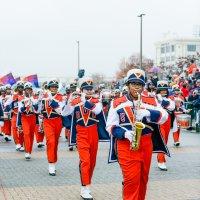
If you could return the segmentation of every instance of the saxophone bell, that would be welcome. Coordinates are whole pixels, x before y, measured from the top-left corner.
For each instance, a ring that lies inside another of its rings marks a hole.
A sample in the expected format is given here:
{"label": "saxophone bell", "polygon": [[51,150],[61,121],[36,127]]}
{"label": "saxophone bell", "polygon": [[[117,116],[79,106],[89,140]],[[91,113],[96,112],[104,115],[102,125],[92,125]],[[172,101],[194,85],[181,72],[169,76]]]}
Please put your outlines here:
{"label": "saxophone bell", "polygon": [[145,124],[141,122],[137,121],[139,122],[135,122],[134,129],[133,140],[131,144],[131,149],[135,151],[139,149],[140,144],[140,140],[142,132],[142,131],[145,127]]}
{"label": "saxophone bell", "polygon": [[[139,149],[141,136],[142,132],[142,131],[145,127],[145,124],[140,121],[136,121],[135,124],[134,123],[132,129],[134,133],[133,135],[133,139],[131,145],[131,149],[135,151]],[[138,93],[138,103],[136,109],[136,113],[139,108],[140,110],[141,102],[141,94]]]}

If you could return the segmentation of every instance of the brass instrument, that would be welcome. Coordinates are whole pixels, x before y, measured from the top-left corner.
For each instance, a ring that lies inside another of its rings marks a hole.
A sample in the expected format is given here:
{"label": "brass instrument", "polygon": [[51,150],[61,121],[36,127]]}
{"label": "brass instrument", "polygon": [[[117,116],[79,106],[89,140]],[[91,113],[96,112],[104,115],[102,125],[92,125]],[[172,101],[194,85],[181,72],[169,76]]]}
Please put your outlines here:
{"label": "brass instrument", "polygon": [[[132,123],[132,129],[134,133],[133,135],[133,139],[131,145],[131,149],[135,151],[139,149],[140,144],[140,140],[142,132],[142,131],[145,127],[145,124],[140,121],[136,119],[136,121],[133,125]],[[138,93],[138,103],[136,109],[136,113],[139,108],[140,110],[141,102],[141,94]]]}

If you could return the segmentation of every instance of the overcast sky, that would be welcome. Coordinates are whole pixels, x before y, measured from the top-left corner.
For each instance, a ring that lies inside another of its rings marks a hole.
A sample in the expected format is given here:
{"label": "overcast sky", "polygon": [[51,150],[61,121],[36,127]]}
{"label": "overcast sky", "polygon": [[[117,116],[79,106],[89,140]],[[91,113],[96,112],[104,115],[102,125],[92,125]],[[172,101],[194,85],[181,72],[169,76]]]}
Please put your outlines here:
{"label": "overcast sky", "polygon": [[81,65],[86,71],[88,75],[97,72],[101,72],[110,77],[114,75],[118,68],[120,61],[123,57],[128,57],[132,54],[139,51],[139,18],[136,16],[141,13],[146,13],[144,20],[144,36],[143,52],[145,56],[154,58],[155,54],[154,43],[163,37],[163,34],[169,31],[176,33],[181,36],[191,36],[193,32],[193,26],[200,24],[200,0],[100,0],[0,0],[0,75],[12,71],[14,75],[27,75],[33,73],[37,73],[41,76],[64,76],[68,77],[75,76],[77,71],[77,45],[76,40],[80,41],[80,58]]}

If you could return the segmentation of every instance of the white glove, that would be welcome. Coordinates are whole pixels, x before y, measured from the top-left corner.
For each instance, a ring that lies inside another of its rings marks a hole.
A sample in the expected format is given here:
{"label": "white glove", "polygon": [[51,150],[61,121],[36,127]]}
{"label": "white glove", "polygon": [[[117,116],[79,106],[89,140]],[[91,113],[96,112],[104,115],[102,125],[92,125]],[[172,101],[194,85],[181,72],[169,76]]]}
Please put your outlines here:
{"label": "white glove", "polygon": [[50,101],[54,98],[53,97],[51,93],[52,92],[48,92],[48,97]]}
{"label": "white glove", "polygon": [[82,92],[81,95],[81,100],[84,104],[86,100],[86,94]]}
{"label": "white glove", "polygon": [[126,131],[124,135],[124,137],[130,141],[131,143],[133,139],[133,131]]}
{"label": "white glove", "polygon": [[0,121],[0,127],[3,127],[4,126],[4,122],[2,121]]}
{"label": "white glove", "polygon": [[157,94],[157,98],[159,102],[162,102],[163,98],[161,94]]}
{"label": "white glove", "polygon": [[148,110],[144,109],[140,109],[136,111],[136,121],[143,121],[141,120],[145,117],[150,117],[150,112]]}

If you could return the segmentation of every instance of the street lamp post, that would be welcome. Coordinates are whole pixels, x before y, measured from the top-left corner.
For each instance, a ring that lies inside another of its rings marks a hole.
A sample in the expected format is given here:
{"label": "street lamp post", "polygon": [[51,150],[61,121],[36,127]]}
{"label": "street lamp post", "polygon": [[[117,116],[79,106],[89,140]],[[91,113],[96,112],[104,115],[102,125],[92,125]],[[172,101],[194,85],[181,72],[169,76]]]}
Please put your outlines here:
{"label": "street lamp post", "polygon": [[140,17],[140,69],[142,69],[142,41],[143,43],[142,36],[142,21],[143,23],[142,19],[144,15],[145,17],[145,14],[141,14],[137,17]]}
{"label": "street lamp post", "polygon": [[81,42],[77,41],[77,45],[78,55],[77,60],[78,58],[78,62],[77,65],[78,63],[77,68],[78,70],[77,75],[80,69],[80,43]]}

